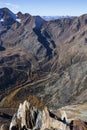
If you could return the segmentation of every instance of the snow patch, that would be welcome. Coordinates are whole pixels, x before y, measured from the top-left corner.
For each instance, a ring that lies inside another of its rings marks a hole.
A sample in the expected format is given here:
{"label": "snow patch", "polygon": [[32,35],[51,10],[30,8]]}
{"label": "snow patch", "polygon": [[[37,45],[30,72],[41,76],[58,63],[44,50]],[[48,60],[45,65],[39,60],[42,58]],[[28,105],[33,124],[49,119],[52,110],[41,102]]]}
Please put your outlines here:
{"label": "snow patch", "polygon": [[2,18],[1,17],[0,22],[4,22],[4,19]]}
{"label": "snow patch", "polygon": [[20,23],[21,23],[21,19],[17,18],[16,21]]}

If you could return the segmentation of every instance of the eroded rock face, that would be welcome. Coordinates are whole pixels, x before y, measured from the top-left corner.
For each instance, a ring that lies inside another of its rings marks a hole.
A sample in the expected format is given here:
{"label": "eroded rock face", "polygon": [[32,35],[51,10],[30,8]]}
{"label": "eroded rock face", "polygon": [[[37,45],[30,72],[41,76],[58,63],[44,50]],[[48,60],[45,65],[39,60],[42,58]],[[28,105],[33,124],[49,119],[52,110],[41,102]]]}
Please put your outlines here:
{"label": "eroded rock face", "polygon": [[[84,121],[80,119],[81,117],[79,116],[79,119],[76,119],[76,117],[72,118],[73,116],[71,113],[72,117],[70,115],[68,116],[67,111],[60,114],[62,115],[60,117],[59,114],[55,113],[51,110],[51,111],[46,107],[44,105],[43,109],[40,109],[36,107],[31,104],[30,103],[29,101],[25,100],[23,104],[22,102],[19,106],[17,113],[15,113],[11,121],[9,127],[7,124],[3,124],[0,128],[0,130],[87,130],[87,122]],[[69,118],[70,117],[73,119],[69,120]],[[69,114],[70,112],[70,111],[68,112]],[[82,114],[81,115],[82,117]]]}
{"label": "eroded rock face", "polygon": [[25,128],[30,129],[34,129],[41,128],[42,124],[42,112],[36,108],[31,106],[29,102],[26,101],[22,104],[20,104],[19,108],[17,113],[13,116],[12,121],[10,125],[10,130],[12,130],[13,127],[17,127],[21,129]]}
{"label": "eroded rock face", "polygon": [[47,128],[49,129],[56,128],[64,130],[64,129],[68,128],[68,126],[62,122],[57,120],[55,117],[50,117],[49,111],[48,110],[46,106],[42,111],[38,109],[33,106],[31,106],[31,104],[27,101],[26,101],[22,104],[20,104],[19,108],[16,114],[15,113],[10,124],[10,130],[13,130],[14,128],[17,129],[31,129],[36,130],[34,129],[39,129],[43,130]]}
{"label": "eroded rock face", "polygon": [[[48,107],[44,107],[44,109],[42,110],[40,110],[31,105],[28,101],[24,101],[24,103],[22,104],[20,104],[19,108],[16,114],[15,113],[10,124],[10,130],[13,130],[15,128],[17,130],[29,130],[27,129],[34,130],[47,130],[45,129],[54,130],[56,129],[61,130],[86,130],[87,126],[86,125],[83,121],[78,120],[74,121],[76,120],[69,122],[71,123],[68,123],[66,114],[65,117],[63,117],[64,115],[60,118],[55,115],[46,108]],[[61,119],[62,118],[64,119]]]}

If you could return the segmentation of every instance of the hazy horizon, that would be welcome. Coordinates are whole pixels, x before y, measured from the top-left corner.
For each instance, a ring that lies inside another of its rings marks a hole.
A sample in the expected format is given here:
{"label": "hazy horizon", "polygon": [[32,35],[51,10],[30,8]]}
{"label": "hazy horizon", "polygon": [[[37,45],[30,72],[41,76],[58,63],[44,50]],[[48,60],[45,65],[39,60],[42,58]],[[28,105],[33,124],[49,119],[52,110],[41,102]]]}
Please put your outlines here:
{"label": "hazy horizon", "polygon": [[13,0],[1,0],[0,3],[0,8],[6,7],[13,11],[15,13],[16,13],[20,11],[24,13],[30,13],[32,15],[48,16],[79,16],[83,14],[87,13],[87,9],[86,4],[87,6],[87,2],[86,0],[80,1],[82,0],[60,0],[62,1],[54,0],[55,1],[51,0],[46,0],[42,1],[38,0],[24,0],[26,1],[21,0],[15,1],[17,0],[11,1]]}

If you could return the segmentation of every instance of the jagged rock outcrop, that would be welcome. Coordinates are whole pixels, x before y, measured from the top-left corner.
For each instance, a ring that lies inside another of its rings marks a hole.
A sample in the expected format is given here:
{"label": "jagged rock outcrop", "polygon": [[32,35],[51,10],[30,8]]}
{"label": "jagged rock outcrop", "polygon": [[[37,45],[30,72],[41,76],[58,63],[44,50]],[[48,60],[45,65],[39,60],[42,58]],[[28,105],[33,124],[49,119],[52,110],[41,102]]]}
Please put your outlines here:
{"label": "jagged rock outcrop", "polygon": [[[47,130],[45,129],[52,130],[56,130],[54,129],[63,130],[87,130],[87,122],[83,120],[84,112],[83,114],[78,111],[78,112],[76,111],[79,106],[78,104],[76,108],[74,107],[76,106],[67,107],[59,109],[58,111],[61,111],[61,117],[59,113],[58,114],[56,109],[56,113],[51,110],[50,110],[45,106],[44,105],[43,109],[37,108],[37,107],[32,105],[29,101],[25,100],[24,102],[20,104],[18,110],[17,109],[17,113],[14,114],[12,118],[9,127],[6,123],[1,125],[0,130]],[[83,112],[85,109],[83,105],[83,107]],[[75,116],[78,115],[79,112],[79,116],[80,117]],[[65,108],[65,112],[64,110]],[[76,109],[75,111],[74,109],[75,109]]]}
{"label": "jagged rock outcrop", "polygon": [[42,124],[42,115],[41,111],[40,111],[34,107],[30,106],[30,103],[26,101],[22,104],[20,104],[17,114],[14,115],[12,121],[10,125],[10,129],[12,129],[12,127],[15,127],[13,126],[18,127],[21,129],[24,127],[32,129],[35,128],[40,128]]}
{"label": "jagged rock outcrop", "polygon": [[[42,130],[48,129],[51,130],[55,129],[68,130],[78,130],[76,129],[80,130],[83,129],[81,130],[86,130],[87,126],[86,124],[79,120],[80,121],[71,121],[69,124],[66,118],[66,114],[64,118],[63,116],[63,119],[60,118],[55,115],[46,108],[48,107],[44,107],[43,110],[38,109],[30,104],[26,99],[22,105],[21,103],[18,109],[17,113],[15,113],[10,124],[9,130],[29,130],[27,129],[35,130],[39,130],[37,129]],[[2,125],[1,128],[1,130],[4,130],[4,128],[6,126]],[[6,128],[5,130],[7,130],[7,126]]]}
{"label": "jagged rock outcrop", "polygon": [[31,106],[31,104],[27,101],[26,101],[22,104],[20,104],[19,108],[16,114],[14,114],[14,115],[11,122],[10,126],[10,130],[13,130],[13,128],[22,129],[31,129],[36,130],[34,129],[39,129],[43,130],[47,128],[49,129],[56,128],[63,130],[69,127],[64,123],[60,121],[58,121],[55,117],[51,117],[47,108],[46,106],[42,111],[38,109],[33,106]]}

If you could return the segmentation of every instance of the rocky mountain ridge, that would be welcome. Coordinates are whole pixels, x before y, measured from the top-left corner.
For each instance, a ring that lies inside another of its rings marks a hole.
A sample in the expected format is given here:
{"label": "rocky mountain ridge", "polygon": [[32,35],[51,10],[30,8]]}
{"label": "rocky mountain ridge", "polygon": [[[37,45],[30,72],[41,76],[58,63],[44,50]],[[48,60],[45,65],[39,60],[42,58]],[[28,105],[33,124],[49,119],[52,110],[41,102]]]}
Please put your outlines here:
{"label": "rocky mountain ridge", "polygon": [[[20,19],[21,23],[18,22],[16,18],[13,17],[14,15],[13,13],[8,10],[9,9],[3,8],[5,9],[1,9],[4,15],[1,17],[5,20],[1,22],[0,21],[1,31],[0,39],[1,45],[0,43],[1,52],[0,50],[1,56],[0,55],[1,74],[1,78],[7,79],[7,77],[5,78],[7,72],[5,72],[5,68],[9,69],[9,74],[8,81],[5,81],[5,82],[0,84],[0,86],[4,87],[9,86],[11,84],[14,84],[17,80],[18,76],[20,79],[18,79],[18,80],[22,81],[23,80],[25,81],[28,80],[29,77],[31,82],[32,78],[32,76],[30,79],[30,73],[38,76],[38,74],[36,73],[40,72],[40,69],[43,73],[43,70],[45,67],[48,61],[55,55],[56,51],[54,45],[53,46],[54,42],[53,41],[49,39],[47,40],[40,31],[45,21],[43,20],[39,17],[34,17],[28,14],[24,14],[24,16],[20,11],[17,15],[18,19]],[[21,73],[24,77],[22,77],[25,79],[21,79]],[[4,68],[4,73],[2,73],[2,71]],[[9,26],[7,22],[7,20],[9,22]],[[42,67],[42,66],[44,62],[44,67]],[[19,71],[15,73],[16,70],[18,70]],[[18,74],[16,76],[16,73],[20,73]],[[9,85],[9,83],[7,82],[10,81],[10,83]],[[14,79],[10,78],[13,77]],[[28,72],[29,74],[26,73]],[[16,17],[16,15],[14,16]],[[10,19],[10,23],[9,21]],[[50,64],[49,62],[48,64]],[[6,65],[7,67],[5,67]],[[36,72],[37,71],[39,72]]]}
{"label": "rocky mountain ridge", "polygon": [[37,16],[31,16],[29,13],[23,14],[20,12],[16,15],[6,8],[2,8],[4,9],[0,9],[0,108],[17,108],[20,102],[22,102],[27,99],[30,99],[33,103],[37,97],[49,108],[56,109],[60,108],[66,105],[69,105],[81,103],[86,103],[87,101],[87,44],[87,13],[79,17],[67,18],[59,19],[52,21],[44,21],[41,17]]}

